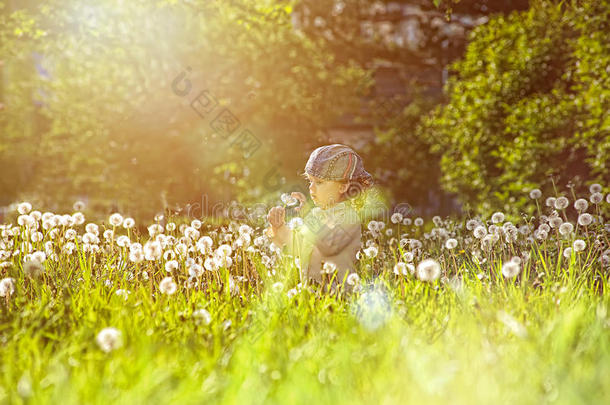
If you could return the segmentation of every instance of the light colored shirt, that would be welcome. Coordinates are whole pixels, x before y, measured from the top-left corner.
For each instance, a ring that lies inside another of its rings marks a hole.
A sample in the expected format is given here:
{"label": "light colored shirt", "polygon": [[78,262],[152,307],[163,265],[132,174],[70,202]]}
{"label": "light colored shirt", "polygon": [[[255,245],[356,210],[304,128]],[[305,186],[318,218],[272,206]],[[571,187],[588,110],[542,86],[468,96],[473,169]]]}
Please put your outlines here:
{"label": "light colored shirt", "polygon": [[270,231],[272,241],[278,246],[283,248],[283,252],[299,257],[301,269],[301,279],[311,279],[321,283],[324,263],[330,262],[336,266],[336,281],[341,283],[348,274],[355,271],[356,254],[361,247],[361,225],[357,214],[348,201],[343,201],[325,210],[314,206],[303,218],[303,224],[292,230],[286,226],[281,228],[277,235]]}

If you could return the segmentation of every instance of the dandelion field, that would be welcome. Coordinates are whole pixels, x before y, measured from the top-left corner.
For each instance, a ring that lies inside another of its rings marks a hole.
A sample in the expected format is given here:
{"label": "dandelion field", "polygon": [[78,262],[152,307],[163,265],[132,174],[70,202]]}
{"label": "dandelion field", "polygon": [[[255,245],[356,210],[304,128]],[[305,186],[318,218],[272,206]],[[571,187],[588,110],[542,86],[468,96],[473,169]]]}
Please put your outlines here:
{"label": "dandelion field", "polygon": [[298,262],[278,250],[262,233],[262,229],[232,220],[221,226],[198,220],[158,218],[141,233],[133,220],[117,213],[100,223],[91,222],[80,212],[62,215],[38,211],[27,202],[16,206],[15,221],[2,225],[1,243],[0,396],[1,403],[406,403],[554,403],[577,404],[605,403],[610,396],[610,325],[608,283],[610,261],[608,220],[602,214],[610,201],[599,185],[592,185],[590,195],[571,201],[564,197],[543,198],[537,189],[530,194],[540,213],[524,223],[511,222],[499,211],[489,218],[415,220],[395,213],[390,220],[366,223],[357,276],[348,280],[354,292],[298,283]]}

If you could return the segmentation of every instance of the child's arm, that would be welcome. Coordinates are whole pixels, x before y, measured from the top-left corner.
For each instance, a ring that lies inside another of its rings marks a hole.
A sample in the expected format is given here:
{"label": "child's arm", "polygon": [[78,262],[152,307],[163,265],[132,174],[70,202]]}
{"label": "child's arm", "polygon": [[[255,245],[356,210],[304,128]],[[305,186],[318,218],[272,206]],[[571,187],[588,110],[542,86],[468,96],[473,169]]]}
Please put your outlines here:
{"label": "child's arm", "polygon": [[286,245],[288,245],[291,240],[292,236],[292,231],[285,223],[280,227],[275,227],[271,226],[266,229],[266,233],[273,243],[282,249]]}

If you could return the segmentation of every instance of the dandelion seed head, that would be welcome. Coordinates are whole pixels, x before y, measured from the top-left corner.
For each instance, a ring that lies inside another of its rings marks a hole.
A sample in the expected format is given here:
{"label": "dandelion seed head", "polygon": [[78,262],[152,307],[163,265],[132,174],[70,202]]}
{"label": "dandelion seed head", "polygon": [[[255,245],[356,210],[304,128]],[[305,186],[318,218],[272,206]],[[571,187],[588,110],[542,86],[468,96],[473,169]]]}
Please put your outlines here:
{"label": "dandelion seed head", "polygon": [[575,252],[579,252],[584,251],[586,247],[586,243],[584,240],[580,239],[576,239],[573,243],[573,249]]}
{"label": "dandelion seed head", "polygon": [[420,280],[425,281],[431,282],[435,280],[440,276],[441,270],[439,263],[433,259],[426,259],[418,264],[417,269],[417,275]]}
{"label": "dandelion seed head", "polygon": [[18,213],[23,215],[27,214],[32,210],[32,206],[31,203],[27,202],[22,202],[17,205],[17,211]]}
{"label": "dandelion seed head", "polygon": [[581,212],[587,210],[588,206],[588,203],[586,199],[580,198],[581,199],[577,199],[574,203],[574,207],[577,211]]}
{"label": "dandelion seed head", "polygon": [[502,267],[502,275],[506,278],[512,278],[516,276],[520,273],[521,269],[520,264],[512,260],[505,262]]}
{"label": "dandelion seed head", "polygon": [[395,212],[391,217],[391,222],[395,224],[402,222],[403,218],[403,217],[402,213],[398,212]]}
{"label": "dandelion seed head", "polygon": [[566,236],[572,233],[574,228],[574,226],[569,222],[564,222],[566,223],[562,223],[559,228],[559,231],[561,235]]}
{"label": "dandelion seed head", "polygon": [[445,248],[451,250],[456,248],[458,244],[457,240],[453,238],[450,238],[446,240],[445,244]]}
{"label": "dandelion seed head", "polygon": [[492,215],[491,219],[493,224],[495,224],[503,222],[505,217],[503,212],[496,212]]}
{"label": "dandelion seed head", "polygon": [[170,295],[174,294],[177,290],[177,286],[176,284],[171,277],[164,277],[159,284],[159,291],[163,294]]}
{"label": "dandelion seed head", "polygon": [[107,353],[112,351],[121,347],[123,343],[122,340],[122,333],[117,329],[113,327],[108,327],[103,329],[98,333],[96,337],[96,341],[101,350]]}
{"label": "dandelion seed head", "polygon": [[569,203],[569,201],[566,197],[562,196],[556,199],[553,205],[554,205],[555,209],[562,210],[568,207]]}
{"label": "dandelion seed head", "polygon": [[531,199],[539,199],[542,195],[542,193],[540,189],[535,188],[530,191],[529,195]]}
{"label": "dandelion seed head", "polygon": [[123,216],[121,214],[117,213],[114,213],[110,215],[109,220],[110,225],[117,227],[121,226],[124,220]]}
{"label": "dandelion seed head", "polygon": [[579,215],[578,220],[578,224],[582,226],[586,226],[590,225],[593,221],[593,217],[591,214],[587,213],[583,213]]}
{"label": "dandelion seed head", "polygon": [[596,204],[598,204],[602,202],[603,200],[603,194],[600,192],[596,192],[592,194],[591,193],[590,199],[589,199],[591,203]]}
{"label": "dandelion seed head", "polygon": [[5,297],[10,296],[14,293],[15,289],[15,282],[13,278],[8,277],[1,280],[0,281],[0,297]]}

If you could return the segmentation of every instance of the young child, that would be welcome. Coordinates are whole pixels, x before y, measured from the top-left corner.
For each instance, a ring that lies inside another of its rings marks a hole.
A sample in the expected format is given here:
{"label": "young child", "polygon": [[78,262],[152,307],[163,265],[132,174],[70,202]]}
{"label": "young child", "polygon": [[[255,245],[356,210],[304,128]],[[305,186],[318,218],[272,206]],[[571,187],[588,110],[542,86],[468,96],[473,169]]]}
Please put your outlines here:
{"label": "young child", "polygon": [[[333,285],[343,283],[346,276],[355,271],[356,254],[361,247],[361,226],[358,214],[351,203],[351,199],[373,185],[372,176],[364,170],[362,158],[349,147],[341,144],[333,144],[319,147],[310,155],[303,174],[310,182],[309,189],[313,201],[315,205],[303,219],[303,225],[290,229],[285,222],[285,210],[282,206],[273,207],[269,212],[267,217],[271,225],[266,232],[273,242],[286,252],[300,258],[301,280],[305,282],[312,280],[322,284],[335,273]],[[290,194],[304,204],[305,196],[301,193]]]}

